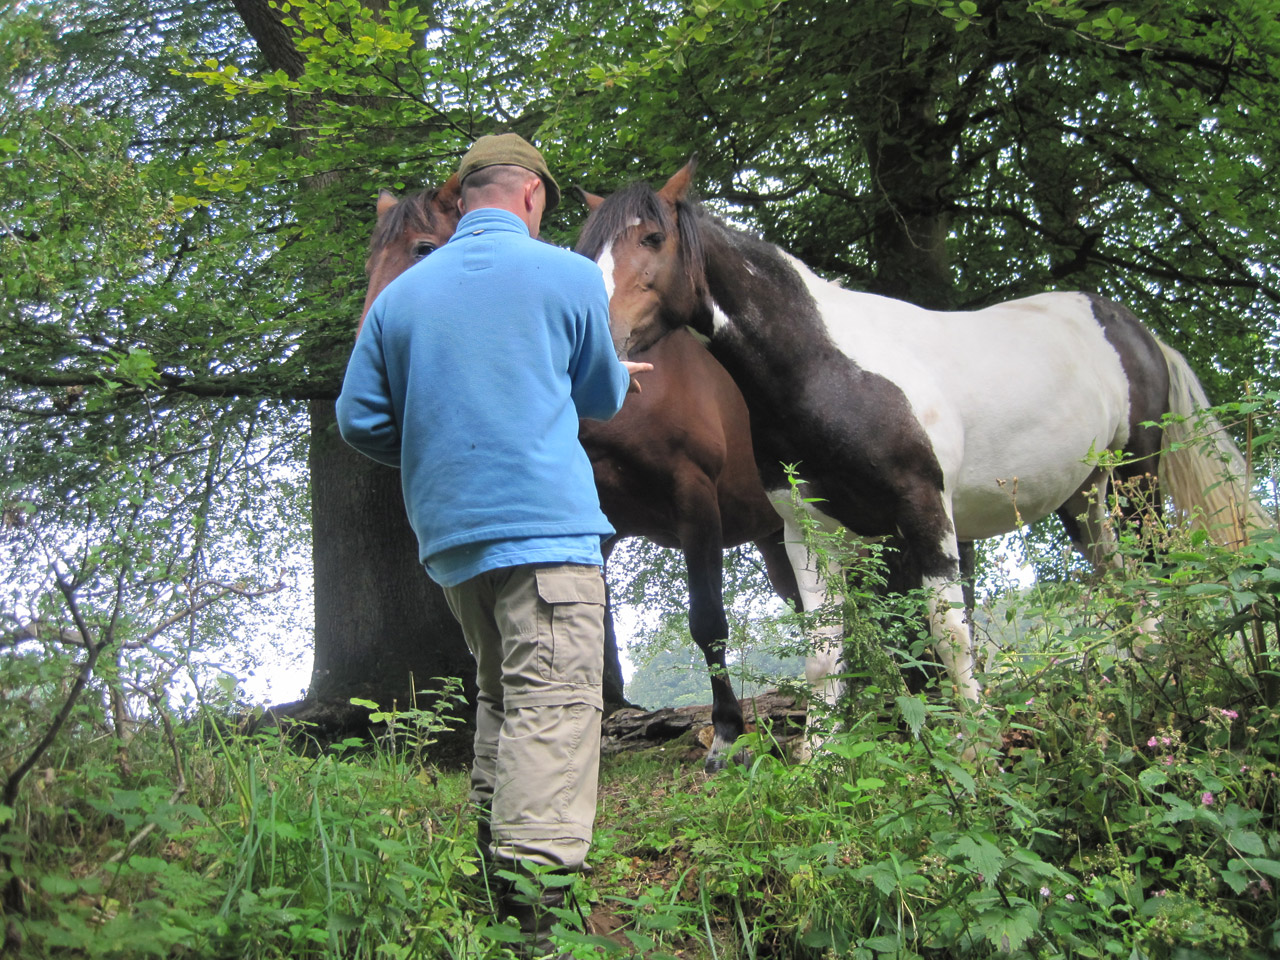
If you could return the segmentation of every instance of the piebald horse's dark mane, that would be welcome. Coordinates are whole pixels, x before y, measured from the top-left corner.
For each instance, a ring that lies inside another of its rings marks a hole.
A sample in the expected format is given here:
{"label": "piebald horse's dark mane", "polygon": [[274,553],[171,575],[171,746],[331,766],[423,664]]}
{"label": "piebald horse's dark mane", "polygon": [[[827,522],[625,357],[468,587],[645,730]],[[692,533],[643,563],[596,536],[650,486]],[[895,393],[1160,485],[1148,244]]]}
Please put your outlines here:
{"label": "piebald horse's dark mane", "polygon": [[379,218],[370,242],[370,254],[375,253],[407,231],[422,232],[436,228],[434,202],[440,191],[435,187],[424,189],[418,193],[402,197]]}
{"label": "piebald horse's dark mane", "polygon": [[596,261],[606,246],[636,222],[652,222],[663,232],[669,234],[675,230],[678,235],[681,265],[697,292],[704,291],[706,284],[703,244],[697,222],[702,209],[695,199],[682,199],[676,204],[674,221],[667,205],[647,183],[640,182],[631,185],[609,196],[589,217],[574,250]]}

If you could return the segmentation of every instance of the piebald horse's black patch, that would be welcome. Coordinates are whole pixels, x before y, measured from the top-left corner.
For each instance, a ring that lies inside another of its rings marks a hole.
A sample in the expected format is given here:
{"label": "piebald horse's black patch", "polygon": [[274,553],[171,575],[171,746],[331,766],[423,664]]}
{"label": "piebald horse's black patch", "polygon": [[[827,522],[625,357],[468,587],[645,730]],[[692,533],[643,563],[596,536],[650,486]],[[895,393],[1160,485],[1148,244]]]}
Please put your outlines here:
{"label": "piebald horse's black patch", "polygon": [[896,565],[911,565],[909,576],[956,577],[958,561],[936,547],[953,528],[942,505],[943,475],[928,438],[901,387],[882,376],[862,369],[831,340],[814,300],[793,267],[776,248],[703,215],[699,220],[706,253],[706,279],[711,298],[732,323],[718,330],[701,330],[712,337],[711,350],[741,387],[751,413],[753,437],[765,487],[776,489],[785,485],[781,464],[799,464],[798,472],[808,485],[805,495],[822,498],[821,510],[861,537],[894,537],[905,551],[896,558]]}

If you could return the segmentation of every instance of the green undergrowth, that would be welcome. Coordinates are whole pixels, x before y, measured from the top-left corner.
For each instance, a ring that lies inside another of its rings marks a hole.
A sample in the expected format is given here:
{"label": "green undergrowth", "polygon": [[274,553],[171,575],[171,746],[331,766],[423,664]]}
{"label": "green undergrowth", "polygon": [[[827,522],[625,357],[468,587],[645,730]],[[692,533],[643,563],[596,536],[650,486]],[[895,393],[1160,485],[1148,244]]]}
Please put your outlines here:
{"label": "green undergrowth", "polygon": [[[1233,552],[1192,537],[1136,572],[1043,586],[1016,597],[1006,616],[1012,635],[988,660],[981,708],[955,701],[943,687],[914,696],[875,670],[851,678],[852,691],[811,763],[799,764],[763,730],[748,739],[752,759],[708,779],[686,745],[605,758],[593,874],[575,881],[575,906],[560,917],[562,945],[580,957],[781,958],[1261,958],[1280,954],[1280,834],[1277,830],[1280,717],[1275,696],[1280,547],[1266,538]],[[495,919],[490,887],[476,850],[463,773],[435,767],[432,746],[446,719],[427,709],[377,716],[385,736],[305,748],[271,730],[248,736],[158,711],[125,743],[106,733],[106,704],[86,696],[0,818],[5,949],[15,957],[468,958],[509,957],[516,932]],[[61,676],[46,657],[13,654],[0,678],[0,762],[8,778],[59,702]],[[849,617],[853,640],[882,636],[895,613],[867,608]]]}

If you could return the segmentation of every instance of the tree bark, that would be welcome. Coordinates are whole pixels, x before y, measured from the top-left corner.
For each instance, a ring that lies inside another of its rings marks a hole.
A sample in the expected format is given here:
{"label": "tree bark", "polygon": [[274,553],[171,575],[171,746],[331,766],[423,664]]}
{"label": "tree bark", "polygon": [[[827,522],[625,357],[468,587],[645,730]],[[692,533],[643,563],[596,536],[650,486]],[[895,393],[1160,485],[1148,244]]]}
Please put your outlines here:
{"label": "tree bark", "polygon": [[877,265],[873,292],[914,303],[929,309],[946,309],[952,307],[955,293],[947,245],[950,224],[943,197],[951,178],[950,152],[953,144],[933,115],[935,98],[926,85],[913,83],[909,76],[889,88],[880,102],[891,104],[865,139],[873,183],[882,200],[874,219],[870,245],[871,261]]}

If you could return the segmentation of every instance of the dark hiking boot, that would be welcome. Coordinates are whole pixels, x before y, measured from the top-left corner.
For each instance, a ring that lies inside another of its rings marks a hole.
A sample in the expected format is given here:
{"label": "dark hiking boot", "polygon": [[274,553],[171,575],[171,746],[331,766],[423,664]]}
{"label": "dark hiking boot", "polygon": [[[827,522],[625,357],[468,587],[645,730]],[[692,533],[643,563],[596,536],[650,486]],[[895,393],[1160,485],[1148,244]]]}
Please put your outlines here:
{"label": "dark hiking boot", "polygon": [[[567,886],[542,886],[537,875],[529,874],[517,881],[501,878],[497,880],[499,918],[514,921],[526,939],[516,953],[526,960],[571,960],[571,953],[557,951],[550,937],[551,927],[561,919],[555,911],[564,909],[568,901]],[[513,872],[523,872],[513,863],[509,868]]]}
{"label": "dark hiking boot", "polygon": [[526,939],[518,954],[529,959],[553,956],[558,959],[571,957],[568,953],[557,953],[550,937],[551,926],[560,920],[553,911],[564,907],[566,900],[563,889],[543,890],[539,896],[533,898],[515,891],[503,896],[500,908],[503,918],[515,921]]}

